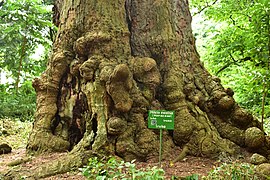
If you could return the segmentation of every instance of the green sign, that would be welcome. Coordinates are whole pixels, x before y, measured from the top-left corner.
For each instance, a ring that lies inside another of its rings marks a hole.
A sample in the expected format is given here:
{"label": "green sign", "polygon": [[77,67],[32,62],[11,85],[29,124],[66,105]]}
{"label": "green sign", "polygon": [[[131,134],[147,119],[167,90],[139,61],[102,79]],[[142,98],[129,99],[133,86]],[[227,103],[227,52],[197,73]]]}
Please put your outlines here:
{"label": "green sign", "polygon": [[157,129],[164,129],[173,130],[174,128],[174,111],[160,110],[150,110],[148,116],[148,128]]}

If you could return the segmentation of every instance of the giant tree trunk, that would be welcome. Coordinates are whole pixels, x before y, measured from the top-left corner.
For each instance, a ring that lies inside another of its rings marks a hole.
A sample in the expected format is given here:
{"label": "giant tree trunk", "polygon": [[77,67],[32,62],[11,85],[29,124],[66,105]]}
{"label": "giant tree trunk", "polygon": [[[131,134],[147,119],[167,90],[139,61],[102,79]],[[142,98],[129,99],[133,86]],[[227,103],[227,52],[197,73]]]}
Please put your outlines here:
{"label": "giant tree trunk", "polygon": [[219,79],[210,75],[200,62],[191,28],[191,18],[187,0],[97,0],[65,0],[56,6],[59,14],[58,18],[59,30],[53,48],[53,53],[46,70],[39,79],[35,79],[33,83],[37,93],[37,111],[33,129],[27,147],[28,151],[42,152],[47,151],[70,151],[70,161],[65,160],[67,167],[80,166],[83,162],[82,157],[78,154],[89,155],[93,153],[114,154],[128,160],[134,159],[145,160],[151,156],[157,155],[159,144],[158,139],[159,133],[147,128],[147,111],[153,109],[175,110],[175,131],[164,131],[164,153],[176,145],[184,148],[180,158],[187,154],[199,156],[214,157],[223,152],[233,155],[239,153],[240,147],[245,147],[252,151],[256,151],[264,155],[269,155],[269,142],[260,128],[260,123],[235,103],[232,90],[221,87]]}

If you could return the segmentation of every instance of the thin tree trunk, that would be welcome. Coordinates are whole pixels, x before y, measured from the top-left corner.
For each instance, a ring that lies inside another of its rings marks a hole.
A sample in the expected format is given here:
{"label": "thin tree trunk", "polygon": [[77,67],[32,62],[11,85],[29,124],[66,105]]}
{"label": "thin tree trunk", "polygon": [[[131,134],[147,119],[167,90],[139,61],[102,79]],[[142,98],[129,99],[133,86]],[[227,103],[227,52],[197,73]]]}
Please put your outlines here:
{"label": "thin tree trunk", "polygon": [[26,36],[23,36],[23,40],[21,48],[19,63],[18,71],[17,72],[17,76],[15,84],[15,88],[17,92],[18,91],[20,80],[22,67],[23,59],[25,58],[26,50],[27,39]]}

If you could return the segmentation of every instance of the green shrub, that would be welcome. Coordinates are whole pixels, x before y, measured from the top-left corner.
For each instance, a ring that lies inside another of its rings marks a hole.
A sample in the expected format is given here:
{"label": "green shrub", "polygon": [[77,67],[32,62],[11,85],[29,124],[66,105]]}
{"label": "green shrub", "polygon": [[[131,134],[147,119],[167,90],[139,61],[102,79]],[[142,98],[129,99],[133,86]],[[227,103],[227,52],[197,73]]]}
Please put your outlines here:
{"label": "green shrub", "polygon": [[110,160],[106,161],[104,159],[99,161],[97,157],[89,158],[89,162],[87,166],[81,169],[82,173],[87,179],[106,180],[120,179],[125,180],[129,179],[136,180],[134,179],[151,180],[160,180],[164,179],[164,170],[155,167],[143,169],[136,169],[135,160],[128,162],[120,161],[113,157],[112,157],[108,159]]}
{"label": "green shrub", "polygon": [[229,163],[224,163],[220,166],[214,169],[205,177],[202,178],[205,180],[229,180],[227,179],[234,180],[254,179],[253,180],[259,179],[255,174],[254,165],[253,165],[246,163],[241,163],[233,162],[235,163],[227,164]]}
{"label": "green shrub", "polygon": [[32,120],[34,115],[36,104],[36,97],[35,92],[32,86],[30,81],[26,81],[17,91],[13,88],[12,87],[11,89],[9,85],[0,85],[0,118],[8,117],[11,118],[18,118],[22,121],[28,120]]}

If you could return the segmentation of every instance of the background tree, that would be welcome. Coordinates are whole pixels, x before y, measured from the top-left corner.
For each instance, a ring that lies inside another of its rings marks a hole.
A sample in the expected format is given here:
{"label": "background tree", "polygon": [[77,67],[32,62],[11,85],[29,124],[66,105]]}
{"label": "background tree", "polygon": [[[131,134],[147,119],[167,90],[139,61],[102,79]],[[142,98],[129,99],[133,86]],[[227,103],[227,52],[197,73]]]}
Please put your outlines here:
{"label": "background tree", "polygon": [[53,47],[53,52],[46,70],[40,78],[36,78],[33,83],[37,93],[37,106],[36,119],[27,146],[28,152],[61,151],[71,151],[66,157],[62,157],[56,162],[38,167],[35,172],[31,172],[31,176],[44,177],[50,174],[67,171],[86,163],[89,157],[110,154],[117,155],[126,160],[136,159],[144,161],[151,157],[156,156],[159,148],[158,137],[159,133],[147,128],[147,114],[149,109],[166,109],[175,111],[175,129],[171,131],[164,131],[164,155],[176,146],[183,147],[182,152],[175,161],[183,158],[188,154],[198,156],[217,157],[221,152],[232,156],[240,153],[240,146],[260,153],[265,156],[269,155],[270,142],[262,131],[260,123],[235,103],[232,90],[221,87],[219,79],[210,75],[200,62],[191,28],[191,17],[187,1],[122,0],[108,1],[104,0],[96,1],[81,1],[67,0],[56,3],[57,14],[55,22],[59,22],[58,31]]}
{"label": "background tree", "polygon": [[45,66],[46,62],[39,59],[34,59],[30,57],[33,55],[38,45],[42,45],[46,48],[50,47],[51,42],[49,38],[49,29],[54,27],[50,21],[51,18],[50,11],[47,6],[44,6],[41,1],[37,0],[23,0],[17,1],[7,0],[2,2],[0,17],[1,15],[0,24],[1,24],[0,29],[1,33],[0,42],[0,55],[1,71],[7,71],[11,72],[12,79],[15,79],[15,88],[18,88],[21,80],[24,81],[38,75],[40,72],[44,71]]}
{"label": "background tree", "polygon": [[52,43],[50,33],[55,28],[51,22],[51,8],[48,4],[44,4],[39,0],[21,0],[17,1],[9,0],[1,1],[0,12],[0,74],[3,79],[9,79],[6,83],[1,81],[0,98],[0,118],[7,117],[18,118],[21,120],[31,120],[35,110],[35,94],[34,90],[31,86],[31,80],[45,70],[46,66],[46,55],[43,53],[48,53]]}

